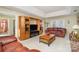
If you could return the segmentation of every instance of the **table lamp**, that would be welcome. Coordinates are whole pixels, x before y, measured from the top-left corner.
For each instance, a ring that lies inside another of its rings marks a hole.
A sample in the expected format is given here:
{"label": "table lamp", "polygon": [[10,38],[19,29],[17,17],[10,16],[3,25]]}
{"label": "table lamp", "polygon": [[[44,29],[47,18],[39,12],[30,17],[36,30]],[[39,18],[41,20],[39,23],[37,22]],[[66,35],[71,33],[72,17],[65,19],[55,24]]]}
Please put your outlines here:
{"label": "table lamp", "polygon": [[74,25],[73,27],[74,31],[73,29],[73,35],[75,38],[75,40],[79,40],[79,25]]}
{"label": "table lamp", "polygon": [[78,33],[79,33],[79,25],[74,25],[73,28],[75,30],[73,30],[75,34]]}

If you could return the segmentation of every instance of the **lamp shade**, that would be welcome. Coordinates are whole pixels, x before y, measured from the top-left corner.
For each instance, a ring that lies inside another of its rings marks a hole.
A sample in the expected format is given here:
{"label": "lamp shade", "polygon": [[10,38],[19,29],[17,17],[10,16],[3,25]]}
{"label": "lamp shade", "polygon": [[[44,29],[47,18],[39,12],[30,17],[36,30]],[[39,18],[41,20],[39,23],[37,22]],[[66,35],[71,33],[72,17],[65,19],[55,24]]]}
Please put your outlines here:
{"label": "lamp shade", "polygon": [[73,29],[79,29],[79,25],[75,25],[74,24]]}

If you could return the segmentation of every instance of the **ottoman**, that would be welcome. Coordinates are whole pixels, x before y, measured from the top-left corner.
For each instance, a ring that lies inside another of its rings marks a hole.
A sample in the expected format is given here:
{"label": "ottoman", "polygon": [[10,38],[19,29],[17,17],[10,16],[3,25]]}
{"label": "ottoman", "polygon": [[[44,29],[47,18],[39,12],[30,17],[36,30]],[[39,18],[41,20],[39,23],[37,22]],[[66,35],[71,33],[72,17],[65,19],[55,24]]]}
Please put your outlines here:
{"label": "ottoman", "polygon": [[42,35],[39,37],[39,41],[44,43],[48,44],[48,47],[55,39],[55,35],[54,34],[50,35],[44,34],[46,35]]}

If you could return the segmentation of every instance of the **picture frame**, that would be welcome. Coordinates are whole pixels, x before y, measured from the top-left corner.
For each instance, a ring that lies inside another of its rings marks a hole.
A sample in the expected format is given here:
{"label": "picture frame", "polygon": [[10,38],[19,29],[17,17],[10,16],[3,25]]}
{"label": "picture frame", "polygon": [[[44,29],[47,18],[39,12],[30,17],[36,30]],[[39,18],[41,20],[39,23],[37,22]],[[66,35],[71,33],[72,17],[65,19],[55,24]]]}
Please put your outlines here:
{"label": "picture frame", "polygon": [[1,19],[0,22],[0,34],[5,33],[8,31],[8,20],[6,19]]}

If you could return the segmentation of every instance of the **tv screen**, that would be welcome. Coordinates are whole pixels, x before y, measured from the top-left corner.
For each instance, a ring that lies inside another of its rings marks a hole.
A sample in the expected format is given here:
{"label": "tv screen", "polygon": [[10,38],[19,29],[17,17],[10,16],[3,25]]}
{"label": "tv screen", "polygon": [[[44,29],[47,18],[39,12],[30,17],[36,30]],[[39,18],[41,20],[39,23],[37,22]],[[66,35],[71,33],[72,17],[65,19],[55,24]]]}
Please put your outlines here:
{"label": "tv screen", "polygon": [[30,24],[30,31],[33,31],[37,30],[37,25],[32,24],[31,26]]}

